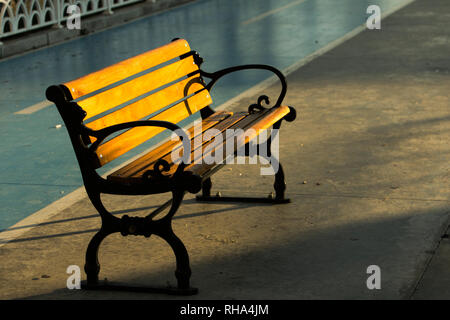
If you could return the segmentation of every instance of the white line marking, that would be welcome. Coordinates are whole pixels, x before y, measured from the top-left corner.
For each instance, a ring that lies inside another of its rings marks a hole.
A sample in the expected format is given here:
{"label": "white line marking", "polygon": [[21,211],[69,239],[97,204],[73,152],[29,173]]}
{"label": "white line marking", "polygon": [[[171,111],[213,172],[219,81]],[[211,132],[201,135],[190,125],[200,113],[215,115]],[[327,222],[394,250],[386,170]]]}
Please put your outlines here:
{"label": "white line marking", "polygon": [[[86,193],[84,187],[80,187],[64,197],[50,204],[44,208],[36,212],[12,226],[7,230],[0,232],[0,247],[28,231],[32,229],[35,225],[47,220],[86,197]],[[366,29],[365,23],[340,38],[330,43],[326,46],[318,50],[312,54],[302,59],[288,67],[283,69],[283,73],[287,76],[309,62],[355,36]],[[278,80],[275,76],[265,80],[219,106],[214,110],[219,111],[224,109],[241,99],[255,96],[255,93],[266,88]],[[382,14],[382,18],[385,18],[416,0],[407,0],[407,1],[389,10]],[[148,152],[149,150],[154,148],[154,146],[112,169],[103,175],[104,177]],[[162,141],[155,146],[158,146],[166,141]],[[28,229],[22,227],[31,225]]]}
{"label": "white line marking", "polygon": [[14,112],[14,114],[29,115],[34,113],[49,106],[53,105],[53,102],[47,101],[49,100],[45,100],[43,101],[38,103],[21,110],[16,112]]}
{"label": "white line marking", "polygon": [[255,17],[242,22],[241,24],[243,25],[247,25],[258,21],[265,18],[266,17],[274,14],[291,7],[297,5],[298,5],[308,0],[297,0],[281,7],[266,12]]}

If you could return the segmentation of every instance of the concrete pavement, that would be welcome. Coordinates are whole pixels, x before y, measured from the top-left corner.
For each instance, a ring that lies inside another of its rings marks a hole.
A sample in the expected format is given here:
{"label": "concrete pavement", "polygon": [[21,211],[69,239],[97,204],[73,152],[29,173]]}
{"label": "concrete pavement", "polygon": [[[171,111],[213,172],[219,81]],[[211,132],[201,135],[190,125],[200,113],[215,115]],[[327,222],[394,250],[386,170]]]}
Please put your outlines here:
{"label": "concrete pavement", "polygon": [[[189,250],[193,272],[192,285],[200,288],[200,293],[188,299],[404,299],[449,298],[448,241],[450,202],[449,181],[450,101],[449,97],[450,77],[450,30],[446,27],[450,17],[450,2],[443,0],[418,0],[382,22],[382,31],[366,31],[289,75],[286,103],[297,108],[298,117],[295,122],[282,124],[280,143],[281,160],[287,175],[288,195],[293,202],[285,205],[218,204],[196,203],[191,194],[186,198],[174,221],[174,228]],[[87,199],[83,199],[1,248],[0,298],[67,299],[179,299],[166,295],[104,292],[71,291],[65,288],[67,265],[83,266],[85,247],[100,223],[95,210]],[[155,284],[174,283],[174,259],[167,245],[155,237],[149,239],[112,235],[100,247],[101,278],[132,283]],[[258,166],[233,165],[226,167],[213,177],[213,192],[219,190],[224,194],[264,195],[271,191],[272,178],[260,176]],[[132,197],[104,196],[109,209],[117,213],[142,214],[163,201],[160,197]],[[371,264],[381,267],[381,290],[368,290],[366,270]],[[233,104],[231,110],[244,110],[259,94],[251,99],[244,99]],[[264,91],[273,97],[279,89],[276,85]]]}

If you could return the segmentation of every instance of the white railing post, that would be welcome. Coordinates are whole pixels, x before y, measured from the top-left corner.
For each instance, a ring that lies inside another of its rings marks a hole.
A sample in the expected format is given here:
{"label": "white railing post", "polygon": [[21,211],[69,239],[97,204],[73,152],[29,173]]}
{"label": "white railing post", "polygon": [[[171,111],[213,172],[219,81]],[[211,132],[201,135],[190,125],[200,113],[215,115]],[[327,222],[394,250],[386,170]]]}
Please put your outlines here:
{"label": "white railing post", "polygon": [[56,9],[56,25],[53,26],[56,28],[62,28],[62,19],[63,15],[62,10],[62,3],[61,5],[62,0],[53,0],[55,11]]}
{"label": "white railing post", "polygon": [[113,14],[112,5],[112,1],[114,0],[106,0],[107,4],[107,11],[106,9],[105,14],[109,14],[109,15]]}
{"label": "white railing post", "polygon": [[0,31],[0,46],[4,45],[3,44],[3,42],[1,40],[3,36],[3,31],[2,25],[3,27],[3,20],[2,22],[4,12],[7,10],[7,6],[9,6],[9,0],[0,0],[0,3],[3,4],[3,5],[0,10],[0,28],[2,28]]}

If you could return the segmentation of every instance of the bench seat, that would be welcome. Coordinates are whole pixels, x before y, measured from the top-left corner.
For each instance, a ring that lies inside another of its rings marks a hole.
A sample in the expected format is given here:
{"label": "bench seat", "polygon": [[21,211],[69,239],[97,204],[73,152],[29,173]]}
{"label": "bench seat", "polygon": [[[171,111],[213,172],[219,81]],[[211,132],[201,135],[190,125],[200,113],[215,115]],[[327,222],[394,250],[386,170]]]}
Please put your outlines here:
{"label": "bench seat", "polygon": [[[223,141],[225,141],[225,130],[230,129],[241,129],[245,132],[250,129],[253,129],[255,133],[268,128],[288,114],[291,110],[286,106],[282,106],[277,108],[265,110],[264,112],[250,114],[247,112],[239,112],[235,113],[227,112],[217,112],[201,122],[202,135],[209,129],[216,129],[221,132]],[[163,159],[170,165],[170,169],[164,174],[171,176],[176,172],[177,165],[173,163],[171,156],[172,150],[180,142],[169,140],[147,153],[107,176],[107,180],[126,184],[145,183],[149,181],[145,177],[145,173],[152,168],[158,160]],[[194,124],[186,132],[190,138],[191,149],[190,164],[186,166],[185,171],[190,171],[194,174],[204,177],[219,164],[208,164],[204,163],[200,164],[195,163],[194,152],[194,138],[195,140],[194,132],[200,131],[198,129],[194,130]],[[202,136],[202,148],[206,148],[214,140],[205,141]],[[249,134],[245,134],[247,140],[254,139]],[[236,152],[237,144],[233,144],[234,146]],[[225,159],[226,152],[223,153]]]}

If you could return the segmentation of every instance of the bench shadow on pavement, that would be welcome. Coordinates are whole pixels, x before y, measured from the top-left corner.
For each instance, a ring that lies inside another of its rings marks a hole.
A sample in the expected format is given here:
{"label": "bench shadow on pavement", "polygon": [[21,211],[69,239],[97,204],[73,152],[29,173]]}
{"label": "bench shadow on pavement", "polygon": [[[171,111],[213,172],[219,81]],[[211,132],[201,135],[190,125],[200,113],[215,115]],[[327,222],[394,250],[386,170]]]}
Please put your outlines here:
{"label": "bench shadow on pavement", "polygon": [[[64,233],[52,234],[43,236],[20,238],[7,241],[0,241],[0,243],[10,243],[31,241],[52,238],[64,237],[73,235],[97,232],[100,229],[96,228],[94,229],[89,229],[83,230]],[[56,220],[37,224],[22,226],[15,228],[11,228],[0,230],[0,232],[22,229],[33,227],[38,227],[75,221],[80,220],[95,218],[99,218],[99,214],[93,214],[93,215],[64,219]],[[228,211],[232,211],[239,208],[243,207],[243,203],[239,203],[234,206],[225,208],[194,213],[175,216],[173,220],[183,219],[214,214]],[[155,209],[159,206],[150,206],[146,207],[142,207],[122,210],[112,211],[111,213],[114,215],[118,215],[130,213],[140,211],[152,209]],[[184,204],[193,203],[199,203],[192,199],[188,199],[183,201]],[[249,204],[244,205],[247,207],[261,205],[259,204]],[[204,203],[210,203],[205,201]]]}
{"label": "bench shadow on pavement", "polygon": [[[409,212],[399,217],[392,217],[379,220],[346,223],[340,226],[332,226],[311,230],[306,230],[301,233],[291,230],[295,235],[288,239],[283,239],[246,250],[238,250],[234,253],[218,257],[212,254],[207,259],[195,260],[192,264],[193,274],[192,285],[201,289],[197,296],[186,297],[126,292],[73,290],[63,288],[44,294],[24,297],[20,299],[146,299],[154,300],[179,299],[409,299],[413,293],[418,279],[433,251],[435,239],[429,243],[426,248],[421,245],[423,240],[418,236],[427,232],[414,230],[407,234],[397,235],[398,231],[411,223],[411,219],[419,219],[429,224],[430,220],[445,216],[446,208],[442,207],[425,212],[419,210]],[[122,277],[129,283],[154,284],[173,278],[173,270],[154,268],[147,273],[134,274],[130,272]],[[367,277],[366,268],[374,264],[380,264],[383,272],[383,290],[368,290],[366,286]],[[271,232],[275,235],[294,225],[290,218]],[[421,247],[422,259],[411,258],[416,254],[417,247]],[[270,238],[269,230],[262,230]],[[397,273],[401,268],[402,274]]]}

